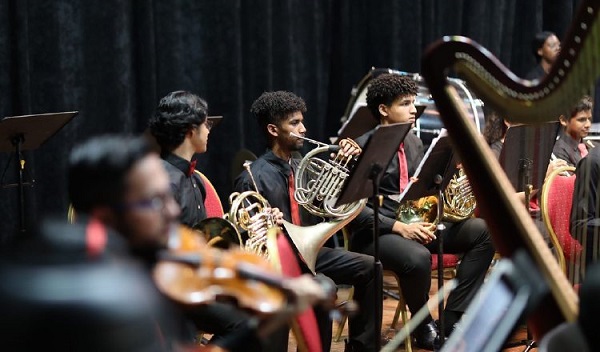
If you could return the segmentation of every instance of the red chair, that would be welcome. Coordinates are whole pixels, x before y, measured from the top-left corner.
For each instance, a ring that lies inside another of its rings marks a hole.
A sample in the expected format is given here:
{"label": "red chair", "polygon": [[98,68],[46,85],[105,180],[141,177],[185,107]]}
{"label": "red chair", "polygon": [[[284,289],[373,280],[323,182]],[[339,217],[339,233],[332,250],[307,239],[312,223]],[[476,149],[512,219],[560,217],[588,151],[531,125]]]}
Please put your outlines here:
{"label": "red chair", "polygon": [[542,188],[541,201],[541,211],[544,223],[550,235],[551,240],[556,249],[557,260],[560,266],[572,283],[576,284],[579,279],[579,274],[581,260],[582,248],[581,244],[574,238],[571,235],[569,227],[573,193],[576,175],[572,174],[568,176],[563,175],[566,173],[572,172],[576,169],[570,166],[566,166],[555,170],[549,175]]}
{"label": "red chair", "polygon": [[[289,241],[280,229],[273,228],[268,231],[267,247],[269,252],[269,259],[272,263],[283,275],[291,277],[299,277],[302,273],[296,255]],[[321,340],[316,317],[312,308],[297,315],[291,323],[293,333],[297,341],[299,351],[322,352]]]}
{"label": "red chair", "polygon": [[218,194],[212,183],[210,181],[204,174],[197,170],[194,171],[199,174],[203,181],[206,191],[206,197],[204,201],[207,217],[223,217],[224,213],[224,210]]}

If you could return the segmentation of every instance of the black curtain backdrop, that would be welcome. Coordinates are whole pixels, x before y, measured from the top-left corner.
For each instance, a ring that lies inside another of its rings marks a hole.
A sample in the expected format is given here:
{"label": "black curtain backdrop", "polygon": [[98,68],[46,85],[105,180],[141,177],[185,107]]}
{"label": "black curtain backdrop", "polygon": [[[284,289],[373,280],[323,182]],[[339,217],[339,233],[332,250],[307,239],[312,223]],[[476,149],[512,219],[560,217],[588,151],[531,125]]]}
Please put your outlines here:
{"label": "black curtain backdrop", "polygon": [[[27,222],[36,223],[44,214],[66,215],[68,205],[65,167],[68,154],[75,144],[91,136],[106,133],[142,134],[159,99],[170,91],[182,89],[197,93],[208,101],[210,113],[224,116],[223,122],[210,133],[209,152],[199,157],[199,167],[213,182],[225,202],[231,190],[231,161],[238,150],[246,148],[260,155],[264,150],[264,139],[249,113],[251,102],[264,91],[285,89],[304,97],[309,108],[305,118],[310,137],[322,141],[336,134],[353,86],[373,67],[387,67],[409,72],[418,72],[421,53],[429,44],[445,35],[465,35],[485,46],[518,75],[523,75],[535,64],[529,48],[531,39],[537,31],[550,30],[563,37],[580,0],[421,0],[158,0],[104,1],[62,0],[0,0],[0,117],[37,113],[78,110],[80,115],[37,150],[26,152],[26,180],[35,179],[35,187],[26,189]],[[0,192],[0,241],[14,237],[18,226],[17,188],[2,188]],[[2,184],[16,183],[15,157],[4,151],[0,156]]]}

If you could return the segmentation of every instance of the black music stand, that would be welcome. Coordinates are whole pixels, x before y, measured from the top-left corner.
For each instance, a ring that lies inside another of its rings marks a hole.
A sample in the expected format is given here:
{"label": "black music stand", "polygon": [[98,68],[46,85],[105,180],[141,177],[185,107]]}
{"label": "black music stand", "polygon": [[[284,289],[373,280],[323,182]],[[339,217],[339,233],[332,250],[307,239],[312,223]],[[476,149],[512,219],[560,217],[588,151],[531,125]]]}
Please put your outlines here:
{"label": "black music stand", "polygon": [[20,232],[25,233],[25,211],[24,188],[25,183],[23,179],[23,175],[25,170],[25,160],[22,155],[22,151],[32,150],[36,149],[56,133],[74,117],[79,112],[75,111],[70,112],[50,113],[41,114],[6,117],[0,121],[0,152],[14,152],[16,157],[18,184],[17,183],[18,191]]}
{"label": "black music stand", "polygon": [[[384,171],[397,151],[399,146],[411,129],[413,123],[400,123],[388,125],[378,125],[365,145],[361,154],[344,185],[335,205],[336,207],[366,198],[372,198],[374,224],[373,229],[374,255],[374,277],[376,281],[376,297],[382,298],[382,265],[379,258],[378,244],[379,240],[379,183]],[[376,331],[376,351],[380,349],[380,339],[381,331]],[[376,324],[382,320],[379,309],[374,309],[375,319]]]}
{"label": "black music stand", "polygon": [[[433,140],[423,159],[417,169],[413,177],[400,197],[400,201],[414,200],[429,196],[437,196],[437,215],[438,223],[436,227],[436,235],[438,243],[437,253],[438,255],[438,291],[441,291],[443,284],[443,242],[442,231],[446,228],[441,222],[443,218],[444,205],[444,198],[443,193],[456,171],[456,162],[452,145],[444,129],[441,134]],[[444,342],[444,300],[441,300],[438,307],[439,313],[440,331],[439,337],[441,342],[440,347]]]}
{"label": "black music stand", "polygon": [[[347,138],[356,138],[373,129],[378,125],[378,120],[373,115],[369,109],[365,104],[356,109],[338,132],[338,139]],[[417,112],[415,119],[418,119],[424,112],[427,106],[423,105],[416,105]]]}
{"label": "black music stand", "polygon": [[511,127],[507,130],[506,136],[500,156],[499,161],[511,183],[517,192],[525,191],[526,205],[529,211],[529,202],[531,190],[536,189],[541,189],[560,125],[558,121],[536,125],[523,125]]}

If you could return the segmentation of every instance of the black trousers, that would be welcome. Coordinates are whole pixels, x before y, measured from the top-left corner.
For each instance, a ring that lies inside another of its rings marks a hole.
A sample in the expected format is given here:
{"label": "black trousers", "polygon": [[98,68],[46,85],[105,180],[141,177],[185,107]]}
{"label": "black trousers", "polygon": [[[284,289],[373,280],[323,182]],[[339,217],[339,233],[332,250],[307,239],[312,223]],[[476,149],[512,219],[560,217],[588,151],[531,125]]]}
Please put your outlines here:
{"label": "black trousers", "polygon": [[[318,254],[316,264],[316,272],[321,273],[333,280],[337,284],[354,285],[354,299],[359,306],[359,313],[349,318],[349,341],[357,350],[366,351],[376,351],[376,341],[381,337],[376,332],[381,331],[381,319],[375,321],[373,309],[379,309],[378,317],[382,314],[381,292],[378,288],[381,284],[376,285],[374,267],[374,261],[372,256],[357,253],[338,248],[323,247]],[[315,312],[318,320],[324,351],[330,351],[332,332],[332,323],[327,312],[317,308]]]}
{"label": "black trousers", "polygon": [[259,339],[253,327],[248,325],[253,317],[250,313],[243,311],[232,304],[222,303],[213,303],[185,310],[187,317],[194,322],[197,328],[201,331],[214,334],[210,342],[232,351],[250,351],[254,352],[263,351],[274,351],[283,352],[287,351],[288,337],[288,327],[284,326],[264,340]]}
{"label": "black trousers", "polygon": [[[446,310],[464,312],[482,283],[495,252],[486,224],[481,218],[471,218],[458,223],[444,223],[447,227],[442,233],[445,253],[462,254],[462,259],[457,272],[458,285],[450,295],[446,305]],[[414,314],[427,303],[431,283],[431,253],[437,253],[437,240],[427,245],[423,245],[415,241],[406,239],[396,233],[380,234],[379,241],[379,254],[384,270],[392,270],[399,278],[402,291],[410,311]],[[372,229],[366,229],[352,234],[351,249],[358,252],[369,254],[373,254]]]}

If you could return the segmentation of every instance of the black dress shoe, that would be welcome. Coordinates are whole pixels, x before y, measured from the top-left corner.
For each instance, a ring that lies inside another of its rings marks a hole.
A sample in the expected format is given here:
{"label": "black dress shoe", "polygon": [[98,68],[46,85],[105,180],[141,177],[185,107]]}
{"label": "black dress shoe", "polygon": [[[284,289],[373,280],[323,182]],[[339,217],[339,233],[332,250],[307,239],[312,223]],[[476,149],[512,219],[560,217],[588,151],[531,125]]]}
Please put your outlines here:
{"label": "black dress shoe", "polygon": [[428,324],[422,325],[417,328],[413,334],[415,346],[422,349],[430,350],[434,350],[434,343],[438,336],[438,332],[437,327],[434,321],[430,321]]}
{"label": "black dress shoe", "polygon": [[[457,328],[458,324],[458,322],[453,324],[449,327],[446,325],[444,328],[445,332],[445,336],[446,338],[450,336]],[[440,326],[439,320],[435,320],[435,323],[438,330],[439,332]]]}
{"label": "black dress shoe", "polygon": [[364,351],[364,350],[363,346],[359,343],[355,341],[349,341],[346,339],[345,338],[344,343],[345,343],[344,352],[360,352]]}
{"label": "black dress shoe", "polygon": [[[445,340],[447,340],[452,333],[457,329],[458,323],[454,323],[450,328],[446,327],[445,328]],[[440,350],[442,346],[440,334],[437,335],[435,339],[434,344],[434,350],[436,351]],[[437,325],[439,329],[439,323],[440,322],[436,321],[436,325]]]}

